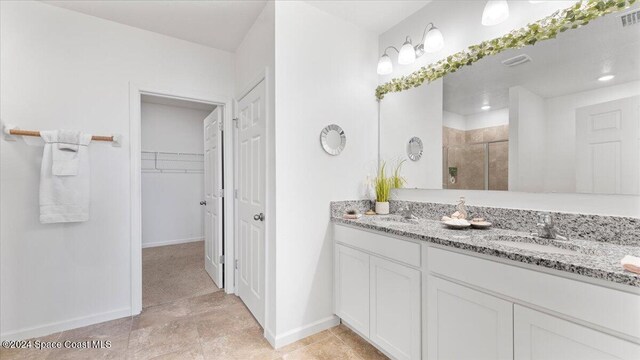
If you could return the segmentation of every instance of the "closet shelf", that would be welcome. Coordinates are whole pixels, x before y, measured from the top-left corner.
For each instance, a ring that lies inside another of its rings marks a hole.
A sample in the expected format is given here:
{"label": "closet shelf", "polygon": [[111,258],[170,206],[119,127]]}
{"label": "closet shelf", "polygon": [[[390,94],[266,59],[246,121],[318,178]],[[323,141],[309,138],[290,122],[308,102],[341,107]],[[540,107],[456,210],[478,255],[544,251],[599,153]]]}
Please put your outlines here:
{"label": "closet shelf", "polygon": [[153,151],[141,151],[142,169],[143,172],[192,173],[202,173],[204,170],[204,154],[175,152]]}

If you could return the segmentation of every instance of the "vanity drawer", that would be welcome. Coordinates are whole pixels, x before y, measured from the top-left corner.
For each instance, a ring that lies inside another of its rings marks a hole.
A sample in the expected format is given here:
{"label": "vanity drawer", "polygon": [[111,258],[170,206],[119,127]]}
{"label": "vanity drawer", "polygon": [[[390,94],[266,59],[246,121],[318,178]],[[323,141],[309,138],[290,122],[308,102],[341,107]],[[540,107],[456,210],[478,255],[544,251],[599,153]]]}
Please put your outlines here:
{"label": "vanity drawer", "polygon": [[537,271],[527,269],[512,265],[429,246],[427,260],[430,273],[443,276],[481,289],[494,294],[499,294],[522,303],[535,305],[572,318],[577,319],[627,335],[640,340],[640,295]]}
{"label": "vanity drawer", "polygon": [[353,247],[412,266],[417,267],[421,267],[421,245],[416,242],[408,241],[368,231],[356,229],[346,226],[334,224],[334,238],[336,242],[344,244]]}

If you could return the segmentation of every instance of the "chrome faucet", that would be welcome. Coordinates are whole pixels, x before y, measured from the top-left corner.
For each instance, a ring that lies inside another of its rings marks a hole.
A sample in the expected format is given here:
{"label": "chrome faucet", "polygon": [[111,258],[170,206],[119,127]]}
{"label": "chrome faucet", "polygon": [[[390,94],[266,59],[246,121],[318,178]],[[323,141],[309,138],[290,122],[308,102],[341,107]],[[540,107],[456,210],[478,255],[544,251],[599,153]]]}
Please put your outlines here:
{"label": "chrome faucet", "polygon": [[539,220],[537,224],[538,232],[532,233],[532,235],[544,238],[551,239],[567,240],[567,238],[558,234],[555,225],[552,215],[548,212],[544,212],[539,215]]}
{"label": "chrome faucet", "polygon": [[406,219],[416,219],[416,217],[413,213],[411,206],[408,203],[405,210],[405,208],[400,208],[399,211],[402,216]]}

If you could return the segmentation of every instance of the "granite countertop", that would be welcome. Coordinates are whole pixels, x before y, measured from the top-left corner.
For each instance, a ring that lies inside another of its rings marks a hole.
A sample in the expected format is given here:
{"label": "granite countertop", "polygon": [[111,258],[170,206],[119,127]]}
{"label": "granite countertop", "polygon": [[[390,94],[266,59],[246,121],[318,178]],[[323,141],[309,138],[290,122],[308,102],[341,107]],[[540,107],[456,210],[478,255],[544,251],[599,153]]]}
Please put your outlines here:
{"label": "granite countertop", "polygon": [[[472,229],[458,230],[448,229],[438,221],[422,219],[406,220],[398,215],[363,215],[360,219],[351,220],[333,216],[331,220],[335,223],[339,223],[419,240],[530,264],[636,287],[640,287],[640,275],[625,271],[619,261],[626,255],[640,256],[640,246],[620,245],[589,240],[571,239],[567,241],[543,239],[532,236],[528,233],[510,230],[493,229]],[[535,244],[550,245],[558,251],[552,253],[535,250]],[[513,241],[521,244],[519,248],[509,244]]]}

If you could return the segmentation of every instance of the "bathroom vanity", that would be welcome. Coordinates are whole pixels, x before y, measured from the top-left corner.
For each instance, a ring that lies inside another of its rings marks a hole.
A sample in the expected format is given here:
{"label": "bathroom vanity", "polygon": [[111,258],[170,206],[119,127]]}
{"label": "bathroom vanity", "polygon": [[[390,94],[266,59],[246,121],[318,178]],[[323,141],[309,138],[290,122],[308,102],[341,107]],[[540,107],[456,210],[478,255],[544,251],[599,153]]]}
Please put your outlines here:
{"label": "bathroom vanity", "polygon": [[626,254],[640,255],[638,245],[588,240],[557,241],[533,237],[528,232],[505,229],[475,230],[448,230],[437,221],[422,219],[408,220],[399,215],[365,216],[357,220],[343,220],[339,211],[332,209],[333,234],[335,250],[334,310],[345,325],[351,328],[393,359],[640,359],[640,276],[623,270],[618,261]]}

